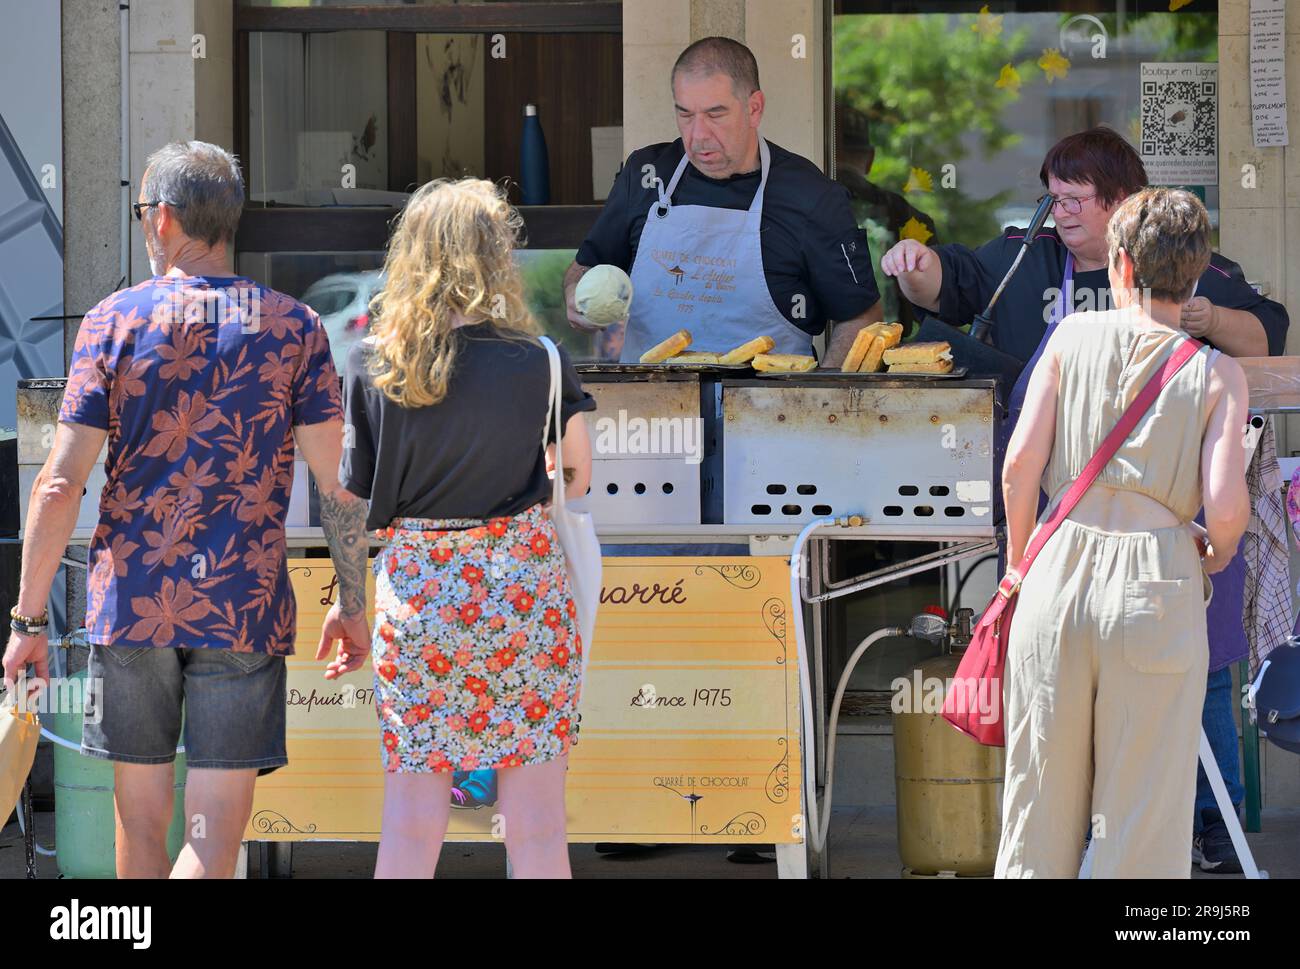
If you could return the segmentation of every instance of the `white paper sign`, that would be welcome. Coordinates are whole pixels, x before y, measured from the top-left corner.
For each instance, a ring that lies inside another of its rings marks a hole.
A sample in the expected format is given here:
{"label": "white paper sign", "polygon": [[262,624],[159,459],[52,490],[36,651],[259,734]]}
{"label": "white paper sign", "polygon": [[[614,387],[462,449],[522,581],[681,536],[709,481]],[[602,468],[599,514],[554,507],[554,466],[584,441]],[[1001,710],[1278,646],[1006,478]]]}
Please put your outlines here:
{"label": "white paper sign", "polygon": [[1255,147],[1281,147],[1289,144],[1285,73],[1285,0],[1250,0],[1250,75],[1253,143]]}
{"label": "white paper sign", "polygon": [[1145,63],[1140,64],[1141,135],[1140,152],[1151,185],[1217,185],[1218,170],[1217,157],[1218,67],[1216,63],[1189,62]]}
{"label": "white paper sign", "polygon": [[593,200],[605,200],[623,160],[623,128],[619,126],[591,128],[592,170]]}

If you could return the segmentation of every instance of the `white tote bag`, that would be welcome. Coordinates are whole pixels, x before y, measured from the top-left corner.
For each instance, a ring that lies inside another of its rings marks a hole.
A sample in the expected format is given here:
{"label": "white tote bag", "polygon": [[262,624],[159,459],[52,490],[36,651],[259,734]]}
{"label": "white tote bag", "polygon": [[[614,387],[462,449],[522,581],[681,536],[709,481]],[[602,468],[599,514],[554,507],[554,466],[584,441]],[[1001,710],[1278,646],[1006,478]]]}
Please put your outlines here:
{"label": "white tote bag", "polygon": [[540,340],[547,350],[550,361],[550,394],[547,420],[543,433],[543,451],[547,445],[547,429],[554,420],[555,432],[555,462],[551,514],[566,561],[571,593],[577,612],[576,620],[583,647],[583,677],[592,652],[597,614],[602,585],[602,556],[593,518],[590,513],[571,510],[565,503],[562,449],[563,420],[561,403],[562,395],[561,363],[557,348],[549,338],[542,336]]}

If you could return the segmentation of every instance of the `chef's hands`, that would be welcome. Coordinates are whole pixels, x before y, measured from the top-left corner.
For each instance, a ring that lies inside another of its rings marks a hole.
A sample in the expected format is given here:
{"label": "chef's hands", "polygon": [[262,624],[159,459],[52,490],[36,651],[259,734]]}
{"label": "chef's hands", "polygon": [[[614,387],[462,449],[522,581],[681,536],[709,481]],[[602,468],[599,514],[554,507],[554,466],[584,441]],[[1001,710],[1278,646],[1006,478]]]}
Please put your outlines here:
{"label": "chef's hands", "polygon": [[[584,266],[574,261],[564,275],[563,286],[566,305],[566,315],[571,326],[576,330],[587,333],[597,333],[606,328],[592,323],[579,311],[576,305],[576,289],[578,282],[591,267]],[[627,322],[625,317],[620,323]],[[613,326],[621,325],[617,323]]]}
{"label": "chef's hands", "polygon": [[1207,338],[1217,328],[1218,320],[1217,308],[1206,298],[1202,296],[1196,296],[1183,305],[1180,316],[1181,327],[1190,335],[1197,338]]}
{"label": "chef's hands", "polygon": [[913,239],[903,239],[887,251],[881,258],[881,270],[885,275],[895,277],[906,273],[925,272],[938,262],[938,256],[932,249]]}
{"label": "chef's hands", "polygon": [[578,310],[575,303],[573,291],[566,289],[566,303],[567,317],[570,324],[574,329],[587,333],[599,333],[603,328],[589,322]]}

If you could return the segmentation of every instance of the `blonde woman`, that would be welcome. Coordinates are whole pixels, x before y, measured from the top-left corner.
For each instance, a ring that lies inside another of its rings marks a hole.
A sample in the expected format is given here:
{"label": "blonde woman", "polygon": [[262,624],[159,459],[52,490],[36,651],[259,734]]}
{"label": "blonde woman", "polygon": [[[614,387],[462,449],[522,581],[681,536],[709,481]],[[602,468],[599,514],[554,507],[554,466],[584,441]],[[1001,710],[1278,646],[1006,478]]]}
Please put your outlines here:
{"label": "blonde woman", "polygon": [[[568,750],[576,737],[583,650],[567,585],[564,558],[544,503],[551,493],[542,445],[549,390],[549,362],[525,303],[512,252],[521,222],[499,189],[487,180],[431,181],[412,195],[393,234],[386,260],[384,291],[373,301],[371,336],[352,348],[346,364],[344,404],[351,435],[340,470],[344,486],[371,502],[367,524],[386,544],[376,562],[376,611],[372,651],[385,778],[385,798],[376,877],[432,877],[449,818],[453,771],[496,770],[507,851],[516,877],[569,877],[564,794]],[[565,496],[581,498],[590,483],[591,453],[582,412],[595,407],[562,350]]]}
{"label": "blonde woman", "polygon": [[[1091,825],[1094,846],[1093,877],[1189,877],[1200,718],[1207,677],[1206,576],[1228,566],[1250,517],[1242,436],[1248,406],[1245,374],[1234,360],[1204,345],[1174,376],[1082,498],[1043,546],[1021,587],[1007,654],[1006,783],[996,877],[1074,877],[1080,869],[1080,848]],[[1139,392],[1188,337],[1180,328],[1181,311],[1210,260],[1210,223],[1205,208],[1191,192],[1146,188],[1121,203],[1107,228],[1109,279],[1116,310],[1068,315],[1053,334],[1029,382],[1023,412],[1005,456],[1003,479],[1010,563],[1021,561],[1034,528],[1040,484],[1055,504],[1083,470]],[[1189,524],[1203,505],[1209,544]]]}

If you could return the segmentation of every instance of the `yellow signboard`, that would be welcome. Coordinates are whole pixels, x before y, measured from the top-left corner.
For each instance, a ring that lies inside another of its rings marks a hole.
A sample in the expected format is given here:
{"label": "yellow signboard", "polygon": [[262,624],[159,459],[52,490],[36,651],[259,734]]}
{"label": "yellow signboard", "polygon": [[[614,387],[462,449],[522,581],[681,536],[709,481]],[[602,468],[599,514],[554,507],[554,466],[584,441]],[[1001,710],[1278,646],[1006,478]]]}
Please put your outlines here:
{"label": "yellow signboard", "polygon": [[[787,562],[779,558],[606,557],[602,603],[583,690],[578,740],[570,754],[567,787],[569,840],[664,843],[794,843],[803,839],[798,732],[798,666],[789,611]],[[370,668],[326,682],[314,653],[323,616],[333,600],[336,581],[328,559],[296,559],[289,563],[299,614],[296,655],[288,659],[288,766],[258,780],[247,840],[376,840],[380,832],[383,774]],[[457,772],[448,840],[493,840],[496,791],[493,771]]]}

